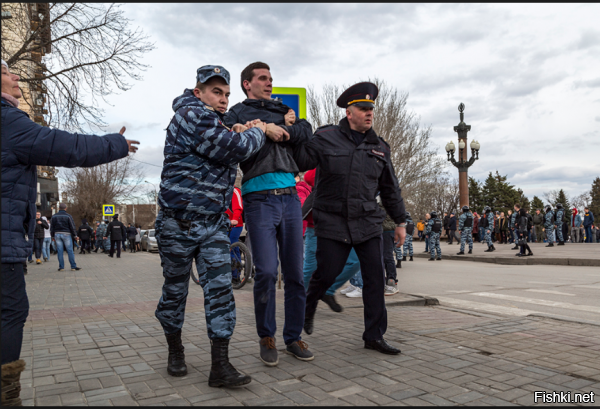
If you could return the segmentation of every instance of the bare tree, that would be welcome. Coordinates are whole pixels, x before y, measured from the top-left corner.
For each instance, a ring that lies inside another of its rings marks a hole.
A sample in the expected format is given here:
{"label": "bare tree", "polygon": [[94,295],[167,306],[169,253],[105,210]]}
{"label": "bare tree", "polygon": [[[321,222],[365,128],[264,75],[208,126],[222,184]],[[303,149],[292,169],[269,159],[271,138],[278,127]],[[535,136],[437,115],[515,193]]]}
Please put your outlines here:
{"label": "bare tree", "polygon": [[120,160],[90,168],[80,168],[66,169],[63,173],[64,182],[62,184],[63,195],[66,194],[69,203],[73,204],[79,214],[72,214],[83,218],[87,218],[89,222],[98,219],[102,212],[102,204],[112,204],[117,201],[130,200],[141,187],[144,175],[140,164],[132,160],[134,155],[130,155]]}
{"label": "bare tree", "polygon": [[591,198],[590,193],[591,192],[587,191],[579,195],[575,196],[574,197],[570,199],[570,204],[574,207],[581,211],[587,206],[591,203]]}
{"label": "bare tree", "polygon": [[420,183],[418,188],[409,196],[405,200],[406,209],[411,212],[413,219],[417,220],[424,217],[425,214],[436,210],[440,215],[446,212],[457,211],[459,204],[459,187],[457,178],[451,179],[444,175],[436,176]]}
{"label": "bare tree", "polygon": [[559,193],[559,189],[555,189],[547,192],[543,192],[542,195],[542,196],[548,204],[549,203],[555,203],[558,197]]}
{"label": "bare tree", "polygon": [[130,79],[141,80],[139,73],[148,67],[139,61],[143,55],[155,48],[139,28],[131,29],[129,20],[117,4],[89,3],[2,3],[2,11],[10,11],[13,17],[2,22],[2,40],[1,47],[2,57],[11,67],[11,71],[21,77],[20,81],[28,84],[31,92],[24,94],[25,103],[32,109],[43,105],[44,94],[48,99],[46,121],[48,125],[81,131],[84,124],[92,128],[100,128],[106,124],[102,121],[103,111],[99,106],[100,99],[107,104],[106,97],[117,89],[123,91],[131,88]]}

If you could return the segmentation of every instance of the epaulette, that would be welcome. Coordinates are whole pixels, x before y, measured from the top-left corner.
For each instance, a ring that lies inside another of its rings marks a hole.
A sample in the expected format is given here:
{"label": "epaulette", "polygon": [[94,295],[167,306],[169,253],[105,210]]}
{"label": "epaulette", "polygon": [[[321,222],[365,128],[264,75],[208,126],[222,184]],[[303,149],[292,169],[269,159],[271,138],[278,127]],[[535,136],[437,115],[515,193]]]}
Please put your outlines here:
{"label": "epaulette", "polygon": [[382,137],[378,136],[379,139],[389,148],[390,148],[390,146]]}

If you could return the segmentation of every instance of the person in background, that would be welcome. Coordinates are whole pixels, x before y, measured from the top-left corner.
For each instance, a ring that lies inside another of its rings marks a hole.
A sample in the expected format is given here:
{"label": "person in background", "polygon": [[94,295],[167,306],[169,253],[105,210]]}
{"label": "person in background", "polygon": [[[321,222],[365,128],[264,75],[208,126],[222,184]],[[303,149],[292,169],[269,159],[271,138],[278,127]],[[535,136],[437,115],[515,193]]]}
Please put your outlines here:
{"label": "person in background", "polygon": [[[46,229],[44,229],[44,240],[42,248],[42,252],[43,258],[45,262],[49,261],[50,253],[51,249],[50,248],[52,240],[52,239],[49,227]],[[46,221],[47,225],[48,223],[48,219],[44,216],[42,216],[42,220]]]}
{"label": "person in background", "polygon": [[141,251],[141,227],[139,224],[136,228],[135,245],[136,252],[137,251]]}
{"label": "person in background", "polygon": [[449,217],[448,213],[444,212],[443,219],[443,228],[444,228],[447,240],[447,243],[450,244],[449,226],[449,222],[450,216]]}
{"label": "person in background", "polygon": [[480,218],[476,211],[474,211],[473,214],[473,226],[472,235],[473,241],[480,241],[479,236],[479,218]]}
{"label": "person in background", "polygon": [[[425,238],[425,242],[426,244],[424,253],[429,253],[429,236],[427,232],[428,231],[424,231],[423,235]],[[425,218],[425,226],[427,226],[431,217],[429,213],[426,213]]]}
{"label": "person in background", "polygon": [[417,224],[417,228],[419,241],[423,241],[424,237],[423,238],[423,233],[425,228],[425,224],[423,220],[421,218]]}
{"label": "person in background", "polygon": [[130,253],[135,253],[136,251],[135,245],[135,241],[137,233],[137,229],[130,223],[128,223],[128,226],[126,231],[128,240],[129,241]]}
{"label": "person in background", "polygon": [[85,254],[86,248],[90,254],[91,252],[91,241],[92,233],[91,235],[92,229],[88,224],[86,218],[82,219],[82,223],[77,232],[77,236],[81,241],[81,249],[80,254]]}
{"label": "person in background", "polygon": [[[449,244],[453,244],[456,233],[457,227],[457,220],[454,212],[450,212],[450,217],[448,221],[449,240]],[[457,239],[457,244],[459,244],[459,242]]]}
{"label": "person in background", "polygon": [[45,235],[45,231],[49,229],[49,225],[45,220],[41,218],[41,213],[37,211],[36,216],[36,224],[34,234],[34,248],[36,259],[36,264],[41,264],[41,259],[43,246]]}
{"label": "person in background", "polygon": [[507,237],[508,225],[506,217],[504,212],[501,212],[498,220],[498,224],[499,236],[498,238],[499,244],[507,244]]}
{"label": "person in background", "polygon": [[107,234],[106,230],[107,226],[107,223],[106,225],[103,219],[102,222],[98,222],[97,224],[96,235],[96,241],[95,248],[94,252],[97,253],[99,248],[100,250],[101,248],[101,254],[105,252],[104,242],[104,238],[105,238]]}
{"label": "person in background", "polygon": [[[296,184],[296,189],[301,202],[301,206],[303,206],[306,200],[312,192],[312,185],[309,185],[299,174],[295,176]],[[303,238],[305,235],[306,229],[308,225],[308,221],[303,217]]]}
{"label": "person in background", "polygon": [[81,269],[76,265],[73,248],[73,243],[74,239],[77,235],[74,222],[72,216],[66,212],[68,206],[64,203],[59,203],[59,212],[52,216],[50,228],[52,237],[56,240],[58,261],[59,261],[59,266],[58,271],[64,270],[64,251],[66,248],[71,269],[71,270],[76,271]]}
{"label": "person in background", "polygon": [[[233,244],[239,241],[239,238],[243,229],[243,202],[240,188],[238,186],[234,186],[231,203],[225,212],[229,218],[231,227],[229,234],[230,244]],[[240,271],[235,267],[232,271],[232,283],[240,283]],[[235,247],[234,251],[239,260],[241,256],[239,248]]]}
{"label": "person in background", "polygon": [[107,236],[110,240],[110,253],[107,255],[112,258],[114,253],[115,247],[116,246],[117,258],[120,258],[121,253],[122,241],[126,238],[127,234],[126,228],[124,224],[118,220],[118,214],[114,214],[112,222],[108,224],[107,231]]}

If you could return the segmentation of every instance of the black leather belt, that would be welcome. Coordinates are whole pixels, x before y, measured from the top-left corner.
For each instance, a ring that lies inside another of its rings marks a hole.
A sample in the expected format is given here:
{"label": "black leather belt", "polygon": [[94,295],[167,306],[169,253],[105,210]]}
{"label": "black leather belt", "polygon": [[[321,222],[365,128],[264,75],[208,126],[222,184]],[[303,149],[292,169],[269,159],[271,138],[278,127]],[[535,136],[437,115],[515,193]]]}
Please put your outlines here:
{"label": "black leather belt", "polygon": [[297,190],[296,187],[291,187],[289,188],[282,188],[269,190],[250,192],[250,194],[263,194],[282,195],[293,194],[297,194]]}

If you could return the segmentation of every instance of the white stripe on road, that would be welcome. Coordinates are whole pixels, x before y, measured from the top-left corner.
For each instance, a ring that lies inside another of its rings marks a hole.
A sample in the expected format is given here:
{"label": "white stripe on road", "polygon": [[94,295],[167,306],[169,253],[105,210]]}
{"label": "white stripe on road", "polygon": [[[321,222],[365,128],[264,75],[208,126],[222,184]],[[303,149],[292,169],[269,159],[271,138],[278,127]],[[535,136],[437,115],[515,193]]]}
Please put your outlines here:
{"label": "white stripe on road", "polygon": [[563,282],[551,282],[533,281],[529,281],[527,283],[538,284],[542,284],[559,285],[563,285],[567,283]]}
{"label": "white stripe on road", "polygon": [[445,297],[440,297],[436,297],[442,306],[454,307],[464,309],[483,311],[504,315],[521,316],[526,316],[530,314],[537,313],[537,311],[526,310],[514,307],[509,307],[492,304],[469,301]]}
{"label": "white stripe on road", "polygon": [[503,294],[498,294],[492,293],[483,292],[479,293],[472,293],[471,295],[500,299],[517,302],[533,304],[552,307],[564,308],[566,309],[582,311],[598,313],[600,314],[600,307],[584,305],[577,305],[568,303],[551,301],[538,299],[533,299]]}
{"label": "white stripe on road", "polygon": [[544,293],[560,295],[575,296],[575,294],[566,293],[558,291],[551,290],[535,289],[529,289],[524,291],[533,292]]}

